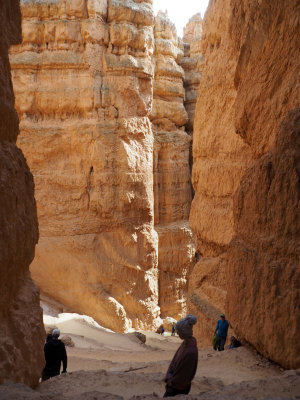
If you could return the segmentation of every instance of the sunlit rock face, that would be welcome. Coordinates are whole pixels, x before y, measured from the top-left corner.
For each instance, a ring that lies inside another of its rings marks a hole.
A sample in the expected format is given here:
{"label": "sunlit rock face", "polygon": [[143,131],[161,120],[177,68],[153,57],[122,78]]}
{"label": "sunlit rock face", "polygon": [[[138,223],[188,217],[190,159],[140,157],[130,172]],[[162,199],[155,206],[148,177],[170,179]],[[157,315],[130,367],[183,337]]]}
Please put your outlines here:
{"label": "sunlit rock face", "polygon": [[189,311],[196,313],[202,322],[195,326],[196,335],[202,345],[211,345],[211,335],[215,328],[220,313],[224,311],[226,295],[226,283],[224,254],[234,234],[233,223],[233,196],[238,186],[244,171],[252,156],[249,148],[235,132],[234,115],[236,92],[234,81],[234,76],[238,61],[236,49],[232,45],[229,22],[232,11],[229,2],[218,2],[214,5],[210,5],[206,13],[203,23],[202,50],[205,60],[206,66],[201,77],[195,114],[193,138],[193,162],[192,181],[195,194],[191,207],[190,222],[194,234],[199,260],[195,266],[190,278],[189,299]]}
{"label": "sunlit rock face", "polygon": [[83,0],[32,1],[22,1],[23,31],[23,44],[14,48],[11,55],[17,110],[19,114],[21,133],[19,141],[34,175],[41,236],[31,268],[34,279],[45,294],[49,295],[73,310],[90,315],[103,325],[117,331],[122,331],[128,328],[148,328],[154,325],[159,314],[158,299],[158,240],[154,225],[153,190],[153,136],[148,115],[152,106],[153,70],[151,57],[154,45],[153,31],[154,19],[151,1]]}
{"label": "sunlit rock face", "polygon": [[154,200],[155,228],[158,234],[159,243],[158,252],[159,278],[159,302],[162,318],[170,315],[176,318],[182,317],[186,310],[186,302],[188,279],[189,274],[194,262],[194,246],[192,234],[188,220],[191,201],[191,189],[189,159],[190,138],[184,128],[188,118],[184,105],[185,90],[183,86],[184,72],[180,64],[183,54],[181,41],[178,40],[175,27],[169,19],[166,13],[160,12],[156,18],[154,31],[155,47],[153,61],[155,72],[151,118],[154,137]]}
{"label": "sunlit rock face", "polygon": [[[200,258],[192,273],[189,297],[190,310],[195,312],[206,322],[203,327],[199,326],[197,334],[200,338],[215,328],[215,321],[220,311],[227,311],[227,316],[240,338],[247,340],[263,354],[287,367],[299,367],[299,344],[296,340],[299,317],[299,289],[295,283],[299,281],[299,221],[298,215],[299,181],[299,151],[298,147],[299,131],[299,118],[296,111],[288,113],[297,106],[299,99],[299,87],[296,83],[299,69],[299,31],[298,6],[295,0],[274,3],[263,0],[256,4],[246,1],[235,1],[230,4],[219,1],[211,2],[204,20],[202,46],[207,65],[200,83],[195,120],[193,181],[195,192],[190,218]],[[203,341],[211,342],[211,335]]]}
{"label": "sunlit rock face", "polygon": [[185,313],[188,275],[194,260],[194,245],[188,220],[191,198],[189,155],[190,138],[183,129],[188,119],[184,106],[183,69],[179,66],[183,53],[182,44],[178,41],[175,28],[163,14],[154,20],[151,1],[81,0],[66,2],[62,0],[36,1],[22,1],[23,44],[12,49],[11,57],[17,109],[21,123],[20,145],[23,149],[34,175],[40,232],[40,238],[31,270],[35,280],[43,292],[73,310],[90,315],[103,325],[117,331],[123,331],[129,328],[153,328],[159,321],[158,316],[180,317]]}
{"label": "sunlit rock face", "polygon": [[16,140],[19,133],[18,117],[14,107],[14,96],[12,88],[8,55],[9,46],[21,42],[21,18],[18,0],[0,2],[0,116],[1,120],[0,127],[0,274],[0,332],[0,384],[7,380],[22,382],[32,386],[37,385],[43,365],[43,354],[42,349],[44,330],[42,320],[42,311],[39,305],[39,291],[31,279],[29,271],[29,266],[34,256],[34,251],[38,236],[38,230],[33,179],[21,150],[16,145]]}
{"label": "sunlit rock face", "polygon": [[184,45],[184,56],[181,61],[180,64],[184,70],[184,77],[185,99],[184,103],[188,116],[188,120],[186,127],[187,132],[192,135],[193,133],[195,110],[198,93],[198,90],[205,63],[201,48],[202,30],[202,22],[201,14],[196,14],[188,22],[184,29],[183,43]]}

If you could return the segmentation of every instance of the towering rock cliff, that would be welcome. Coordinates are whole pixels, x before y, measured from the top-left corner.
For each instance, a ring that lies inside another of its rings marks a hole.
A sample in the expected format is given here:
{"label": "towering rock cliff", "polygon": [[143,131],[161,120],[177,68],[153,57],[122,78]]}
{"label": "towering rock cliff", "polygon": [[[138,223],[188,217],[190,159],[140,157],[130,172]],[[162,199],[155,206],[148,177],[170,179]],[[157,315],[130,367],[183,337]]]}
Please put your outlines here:
{"label": "towering rock cliff", "polygon": [[230,2],[222,3],[218,2],[209,6],[204,19],[203,26],[202,49],[206,64],[200,83],[195,114],[193,142],[193,166],[192,181],[195,194],[192,204],[190,216],[190,223],[194,234],[197,250],[200,260],[196,265],[190,278],[189,295],[189,310],[197,314],[203,323],[195,325],[196,333],[202,345],[211,345],[211,336],[220,313],[224,311],[226,295],[226,279],[224,254],[234,234],[233,223],[233,196],[238,186],[244,171],[251,158],[251,153],[248,147],[235,132],[234,117],[235,100],[237,95],[234,83],[234,76],[238,61],[235,49],[232,45],[229,23],[232,10]]}
{"label": "towering rock cliff", "polygon": [[[152,1],[128,0],[73,0],[69,2],[62,0],[23,0],[22,5],[23,27],[23,44],[14,48],[11,55],[17,109],[21,122],[20,145],[24,151],[34,175],[41,237],[31,269],[34,278],[43,292],[61,302],[67,307],[92,316],[101,324],[117,331],[133,328],[149,328],[155,326],[161,311],[162,316],[181,316],[186,307],[187,277],[193,261],[194,249],[188,218],[191,199],[191,188],[189,166],[189,137],[183,129],[188,117],[184,107],[183,71],[179,64],[182,54],[175,30],[161,15],[156,22],[154,40]],[[154,134],[149,120],[150,110]]]}
{"label": "towering rock cliff", "polygon": [[153,34],[154,19],[151,1],[75,0],[68,2],[61,0],[37,1],[22,1],[23,31],[23,45],[14,48],[11,57],[16,98],[16,107],[21,120],[21,135],[19,141],[34,174],[41,236],[31,268],[32,274],[42,291],[74,310],[91,315],[100,323],[114,330],[121,331],[130,327],[151,327],[159,314],[157,268],[158,246],[157,235],[154,228],[153,189],[153,137],[148,116],[152,103],[152,82],[153,70],[151,58],[154,43]]}
{"label": "towering rock cliff", "polygon": [[263,0],[258,3],[236,0],[226,4],[218,0],[210,3],[204,22],[203,50],[207,65],[200,84],[194,135],[194,162],[193,181],[196,193],[192,206],[190,220],[195,232],[197,247],[203,257],[193,271],[189,293],[191,309],[206,319],[207,324],[200,334],[211,335],[214,325],[212,318],[226,305],[229,320],[239,336],[252,344],[263,354],[287,367],[299,367],[299,343],[296,338],[299,327],[299,222],[299,111],[288,112],[296,107],[299,100],[299,87],[296,82],[299,76],[299,5],[296,0],[270,2]]}
{"label": "towering rock cliff", "polygon": [[160,12],[156,18],[154,31],[155,47],[153,61],[155,69],[155,73],[151,119],[154,136],[154,194],[155,228],[158,233],[159,242],[158,253],[159,275],[159,303],[162,317],[170,315],[176,318],[181,317],[186,311],[186,304],[188,277],[194,262],[194,247],[192,235],[188,220],[191,200],[191,189],[189,159],[190,138],[184,130],[188,117],[183,104],[185,94],[183,85],[184,71],[179,65],[183,55],[182,45],[177,36],[175,27],[169,19],[166,13]]}
{"label": "towering rock cliff", "polygon": [[43,354],[42,350],[44,330],[42,320],[42,311],[39,305],[39,293],[30,276],[29,265],[34,256],[35,245],[38,239],[38,230],[33,180],[21,150],[15,144],[19,131],[17,114],[14,108],[14,100],[8,55],[9,46],[21,42],[21,18],[18,0],[0,2],[0,116],[1,120],[0,129],[0,271],[1,278],[0,283],[0,384],[7,380],[22,382],[32,386],[38,383],[43,364]]}
{"label": "towering rock cliff", "polygon": [[180,64],[184,70],[185,74],[184,78],[185,98],[184,104],[188,114],[188,121],[186,125],[187,132],[191,135],[193,134],[193,130],[195,113],[196,102],[198,94],[198,89],[205,64],[204,58],[201,51],[202,27],[202,21],[201,14],[196,14],[188,22],[184,29],[183,44],[184,42],[184,56]]}

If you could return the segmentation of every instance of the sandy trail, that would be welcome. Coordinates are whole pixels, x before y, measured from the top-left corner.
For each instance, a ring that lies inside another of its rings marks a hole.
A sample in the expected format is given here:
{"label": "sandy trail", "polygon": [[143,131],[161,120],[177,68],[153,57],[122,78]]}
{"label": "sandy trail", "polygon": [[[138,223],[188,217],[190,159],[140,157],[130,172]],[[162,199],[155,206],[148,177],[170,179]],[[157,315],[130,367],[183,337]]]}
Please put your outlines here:
{"label": "sandy trail", "polygon": [[[67,347],[68,357],[68,374],[53,379],[40,385],[38,391],[42,393],[55,392],[56,396],[83,393],[91,391],[103,392],[121,396],[126,399],[136,396],[147,395],[154,395],[162,396],[164,392],[164,384],[163,379],[171,359],[182,341],[177,337],[172,337],[168,332],[165,337],[152,332],[143,332],[146,336],[146,344],[142,344],[132,333],[124,334],[118,334],[103,328],[87,317],[71,314],[61,314],[58,319],[45,316],[46,327],[56,325],[61,331],[61,336],[70,336],[76,347]],[[283,372],[276,366],[263,359],[246,348],[242,348],[217,352],[211,348],[199,349],[199,362],[196,376],[191,389],[191,395],[197,395],[215,391],[222,390],[229,385],[238,385],[244,382],[254,382],[283,376]]]}

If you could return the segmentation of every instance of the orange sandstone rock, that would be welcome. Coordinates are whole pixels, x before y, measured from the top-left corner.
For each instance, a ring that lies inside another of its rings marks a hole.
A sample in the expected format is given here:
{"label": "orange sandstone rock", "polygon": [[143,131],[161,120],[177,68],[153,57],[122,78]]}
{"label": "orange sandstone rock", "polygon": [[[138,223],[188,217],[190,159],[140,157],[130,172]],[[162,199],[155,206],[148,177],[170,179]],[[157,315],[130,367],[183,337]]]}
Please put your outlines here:
{"label": "orange sandstone rock", "polygon": [[[211,333],[215,324],[212,317],[208,322],[208,316],[214,312],[206,311],[201,302],[204,298],[219,311],[224,310],[224,291],[227,287],[225,312],[241,339],[246,339],[265,355],[287,367],[299,367],[299,361],[296,340],[299,317],[299,289],[295,283],[299,281],[298,224],[296,199],[297,195],[297,166],[299,162],[299,150],[293,153],[293,146],[298,150],[299,118],[292,112],[278,131],[280,125],[289,111],[297,106],[299,99],[299,88],[296,84],[299,68],[299,4],[294,0],[284,3],[261,0],[258,4],[246,1],[226,3],[219,1],[210,4],[204,22],[202,45],[207,65],[200,83],[195,119],[193,180],[195,192],[190,218],[200,256],[204,256],[196,265],[191,276],[190,305],[206,322]],[[212,278],[206,273],[208,257],[215,266]],[[207,289],[208,284],[212,286],[209,293],[215,293],[210,298]],[[236,189],[235,206],[233,200]],[[195,300],[200,299],[199,306]]]}
{"label": "orange sandstone rock", "polygon": [[185,74],[184,78],[185,98],[184,104],[188,114],[188,121],[186,125],[187,132],[192,135],[193,131],[194,121],[196,102],[198,94],[198,88],[205,64],[204,58],[201,51],[202,27],[202,21],[201,14],[196,14],[188,22],[184,29],[183,44],[184,42],[184,56],[180,64],[184,70]]}
{"label": "orange sandstone rock", "polygon": [[274,149],[261,158],[245,173],[235,199],[234,210],[236,235],[227,253],[228,260],[227,267],[227,308],[231,322],[238,334],[254,346],[260,353],[286,367],[297,369],[300,365],[299,319],[300,289],[300,251],[300,215],[299,211],[300,185],[300,108],[290,112],[281,125],[277,133]]}
{"label": "orange sandstone rock", "polygon": [[183,84],[184,72],[180,64],[183,54],[181,42],[178,40],[175,27],[169,19],[166,13],[159,12],[156,18],[154,31],[155,43],[155,48],[153,60],[155,67],[155,72],[153,96],[153,106],[151,115],[152,127],[154,135],[154,202],[155,228],[158,234],[159,302],[162,318],[169,316],[177,319],[182,317],[186,312],[186,300],[189,274],[194,263],[194,256],[195,252],[192,233],[188,221],[192,194],[191,189],[189,160],[190,138],[184,130],[184,126],[187,121],[187,114],[183,103],[185,94]]}
{"label": "orange sandstone rock", "polygon": [[43,344],[44,332],[42,318],[42,311],[39,305],[39,293],[29,274],[29,266],[34,256],[35,245],[38,239],[38,230],[33,179],[21,150],[15,144],[19,131],[17,114],[14,108],[14,95],[12,89],[8,51],[10,45],[21,42],[21,17],[18,0],[0,2],[0,115],[1,119],[0,130],[0,271],[1,278],[0,283],[0,383],[9,380],[25,383],[32,386],[37,385],[43,365]]}
{"label": "orange sandstone rock", "polygon": [[[238,63],[236,50],[232,45],[229,24],[232,9],[230,4],[219,1],[209,5],[203,23],[202,49],[206,64],[200,81],[195,116],[193,138],[193,163],[192,180],[195,196],[192,202],[190,217],[190,223],[194,234],[199,260],[195,266],[191,275],[188,299],[189,309],[198,315],[200,319],[195,331],[200,344],[206,345],[211,343],[211,337],[214,331],[218,315],[224,311],[226,294],[225,290],[226,286],[225,264],[223,259],[223,255],[234,234],[233,221],[233,196],[238,186],[244,171],[252,157],[249,147],[243,141],[235,132],[234,115],[235,100],[237,95],[234,82],[234,74]],[[209,303],[209,307],[202,305]]]}
{"label": "orange sandstone rock", "polygon": [[21,135],[19,141],[34,174],[41,236],[31,268],[33,276],[42,291],[72,309],[91,316],[102,325],[117,331],[122,331],[128,328],[151,328],[159,315],[158,298],[158,241],[154,226],[153,187],[153,136],[148,116],[152,105],[153,68],[151,58],[154,44],[153,29],[154,18],[151,1],[88,1],[50,1],[44,2],[22,1],[24,43],[11,51],[11,59],[16,97],[16,106],[21,122]]}

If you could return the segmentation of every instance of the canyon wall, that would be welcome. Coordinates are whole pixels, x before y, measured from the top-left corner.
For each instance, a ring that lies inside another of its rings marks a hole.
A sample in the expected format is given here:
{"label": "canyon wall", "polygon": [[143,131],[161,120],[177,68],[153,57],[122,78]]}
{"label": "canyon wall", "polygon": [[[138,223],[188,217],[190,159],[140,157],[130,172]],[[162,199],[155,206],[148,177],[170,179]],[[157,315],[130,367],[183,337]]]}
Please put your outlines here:
{"label": "canyon wall", "polygon": [[189,297],[190,308],[206,321],[198,335],[210,338],[219,312],[225,308],[232,326],[239,336],[253,345],[264,355],[289,368],[299,368],[299,344],[296,339],[299,326],[299,146],[299,120],[298,111],[292,111],[299,103],[299,86],[297,82],[299,75],[299,6],[295,0],[270,2],[263,0],[259,2],[235,1],[225,4],[218,0],[210,3],[204,22],[202,46],[207,65],[201,81],[197,103],[194,137],[194,161],[193,180],[195,192],[190,218],[198,250],[203,256],[192,273]]}
{"label": "canyon wall", "polygon": [[190,216],[190,223],[194,234],[199,260],[195,266],[190,278],[189,295],[189,311],[194,313],[200,317],[201,322],[195,326],[195,332],[201,344],[206,345],[211,345],[211,337],[214,331],[219,314],[224,311],[226,295],[225,252],[234,234],[233,223],[233,196],[238,186],[246,167],[251,159],[251,153],[248,145],[235,133],[234,116],[235,101],[237,96],[234,81],[234,75],[237,65],[236,52],[232,45],[229,24],[232,9],[230,3],[210,3],[203,22],[202,49],[206,64],[199,86],[195,115],[193,139],[193,164],[192,181],[195,194],[192,204]]}
{"label": "canyon wall", "polygon": [[181,41],[177,37],[176,29],[168,17],[166,13],[160,11],[156,17],[154,30],[155,46],[153,61],[155,71],[153,95],[153,107],[150,115],[154,137],[154,163],[153,167],[154,179],[154,205],[155,227],[159,239],[158,254],[159,276],[159,302],[162,318],[170,315],[175,318],[181,318],[186,312],[186,302],[189,274],[194,263],[194,256],[195,252],[192,234],[188,220],[192,195],[191,188],[189,160],[190,143],[191,139],[185,131],[184,126],[187,122],[188,118],[184,105],[185,92],[183,87],[184,71],[180,65],[183,55],[183,47]]}
{"label": "canyon wall", "polygon": [[153,326],[159,314],[157,275],[158,240],[154,227],[153,188],[153,136],[148,116],[152,103],[152,80],[153,70],[151,58],[154,44],[153,33],[154,18],[151,1],[83,0],[50,0],[46,1],[22,1],[23,43],[11,51],[11,61],[16,98],[16,107],[19,114],[21,134],[19,140],[34,175],[40,232],[40,239],[31,268],[33,278],[43,292],[73,310],[92,316],[101,324],[116,331],[122,331],[131,327],[140,328]]}
{"label": "canyon wall", "polygon": [[0,2],[0,115],[1,119],[0,130],[0,272],[0,332],[0,384],[7,380],[22,382],[32,386],[37,385],[43,366],[43,350],[44,332],[42,318],[42,311],[39,305],[39,291],[31,279],[29,271],[29,266],[34,256],[34,251],[38,238],[38,229],[33,179],[21,150],[16,145],[16,140],[19,133],[18,117],[14,107],[14,97],[12,86],[8,54],[9,46],[21,42],[21,18],[19,0]]}
{"label": "canyon wall", "polygon": [[92,316],[101,324],[116,331],[123,331],[129,328],[153,328],[159,321],[158,316],[182,316],[186,309],[187,276],[195,258],[192,235],[188,220],[191,192],[190,174],[188,161],[190,137],[183,131],[187,116],[184,106],[183,71],[179,64],[182,53],[174,28],[169,28],[163,33],[163,18],[159,17],[153,30],[155,22],[152,7],[152,0],[72,0],[24,1],[22,5],[23,31],[23,44],[12,48],[10,58],[21,132],[19,143],[27,158],[35,179],[40,238],[31,268],[34,280],[45,294],[64,304],[69,309]]}
{"label": "canyon wall", "polygon": [[184,104],[188,115],[188,120],[186,127],[187,132],[191,135],[193,134],[195,111],[196,103],[198,95],[198,90],[205,63],[201,48],[202,32],[202,22],[201,14],[195,14],[188,22],[184,29],[183,44],[184,42],[184,56],[182,59],[180,64],[184,70],[185,74],[184,78],[185,98]]}

